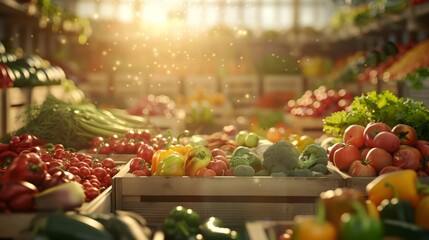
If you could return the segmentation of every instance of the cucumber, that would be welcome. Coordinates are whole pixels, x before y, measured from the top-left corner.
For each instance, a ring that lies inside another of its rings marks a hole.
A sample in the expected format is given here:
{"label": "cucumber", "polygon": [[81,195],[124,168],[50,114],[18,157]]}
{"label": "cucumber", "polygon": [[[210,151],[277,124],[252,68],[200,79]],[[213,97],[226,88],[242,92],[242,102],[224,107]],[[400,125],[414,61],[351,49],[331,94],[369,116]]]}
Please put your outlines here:
{"label": "cucumber", "polygon": [[75,240],[93,240],[95,239],[112,240],[114,239],[111,233],[107,231],[103,225],[99,222],[89,217],[83,215],[77,214],[67,214],[63,212],[58,212],[52,214],[47,217],[45,224],[41,228],[40,233],[46,236],[50,239]]}

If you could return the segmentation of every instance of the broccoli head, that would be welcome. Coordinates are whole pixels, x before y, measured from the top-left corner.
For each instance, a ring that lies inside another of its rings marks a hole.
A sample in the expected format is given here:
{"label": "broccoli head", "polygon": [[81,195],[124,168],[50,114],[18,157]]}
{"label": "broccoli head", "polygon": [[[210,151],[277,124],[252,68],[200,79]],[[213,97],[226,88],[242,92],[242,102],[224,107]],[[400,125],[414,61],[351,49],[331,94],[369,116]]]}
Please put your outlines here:
{"label": "broccoli head", "polygon": [[262,169],[258,171],[255,173],[255,176],[270,176],[270,172],[266,169]]}
{"label": "broccoli head", "polygon": [[288,175],[286,173],[282,172],[274,172],[276,173],[271,173],[270,176],[273,177],[287,177]]}
{"label": "broccoli head", "polygon": [[309,144],[303,151],[300,155],[299,158],[299,167],[305,169],[309,169],[315,165],[320,163],[321,164],[327,165],[328,161],[327,151],[323,148],[320,146],[316,144]]}
{"label": "broccoli head", "polygon": [[311,167],[310,170],[314,171],[312,172],[317,172],[322,174],[325,175],[329,174],[329,170],[326,164],[318,163],[317,164]]}
{"label": "broccoli head", "polygon": [[233,169],[234,168],[241,165],[249,165],[250,167],[250,163],[248,159],[244,157],[235,157],[230,160],[230,165]]}
{"label": "broccoli head", "polygon": [[255,174],[255,170],[249,165],[239,165],[233,169],[233,175],[236,176],[254,176]]}
{"label": "broccoli head", "polygon": [[299,159],[300,153],[294,145],[287,141],[280,141],[271,145],[264,151],[263,156],[263,167],[268,170],[272,173],[282,172],[286,174],[290,171],[298,167],[299,167]]}
{"label": "broccoli head", "polygon": [[289,176],[298,177],[313,177],[313,172],[309,169],[304,168],[302,169],[296,168],[298,169],[295,169],[289,172]]}

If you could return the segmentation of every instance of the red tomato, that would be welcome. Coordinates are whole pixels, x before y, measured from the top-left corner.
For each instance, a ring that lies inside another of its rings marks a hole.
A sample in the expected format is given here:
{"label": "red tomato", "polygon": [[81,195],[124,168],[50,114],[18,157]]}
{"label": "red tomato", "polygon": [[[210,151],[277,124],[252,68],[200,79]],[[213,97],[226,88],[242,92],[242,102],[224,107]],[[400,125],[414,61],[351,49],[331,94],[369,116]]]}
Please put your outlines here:
{"label": "red tomato", "polygon": [[95,137],[93,138],[91,143],[92,147],[98,148],[104,141],[104,138],[100,136],[99,137]]}
{"label": "red tomato", "polygon": [[368,153],[371,148],[364,148],[360,150],[361,152],[361,159],[366,159],[366,157]]}
{"label": "red tomato", "polygon": [[387,152],[392,153],[398,150],[400,146],[400,142],[399,137],[395,134],[391,132],[381,132],[375,136],[373,140],[373,143],[374,147],[378,147],[386,150]]}
{"label": "red tomato", "polygon": [[352,163],[357,160],[361,160],[361,154],[359,150],[356,146],[352,145],[346,145],[341,147],[334,152],[333,161],[334,165],[339,169],[343,171],[348,171],[349,168]]}
{"label": "red tomato", "polygon": [[132,172],[136,170],[142,170],[145,164],[144,160],[140,157],[135,157],[130,160],[130,172]]}
{"label": "red tomato", "polygon": [[402,170],[402,168],[394,166],[387,166],[383,168],[379,173],[379,175],[380,175],[390,172]]}
{"label": "red tomato", "polygon": [[334,155],[335,151],[339,149],[341,147],[345,147],[343,146],[347,145],[341,142],[339,142],[332,145],[332,146],[328,148],[328,155],[329,161],[334,162]]}
{"label": "red tomato", "polygon": [[387,166],[392,166],[392,155],[388,152],[385,150],[381,148],[374,147],[369,150],[367,155],[366,156],[365,161],[374,168],[377,172],[378,173],[384,168]]}
{"label": "red tomato", "polygon": [[93,174],[95,175],[97,179],[101,181],[103,179],[107,176],[107,174],[106,170],[102,167],[95,167],[93,170]]}
{"label": "red tomato", "polygon": [[124,141],[117,141],[115,142],[114,142],[112,146],[114,153],[120,153],[118,154],[125,153],[126,147],[126,145]]}
{"label": "red tomato", "polygon": [[416,148],[409,146],[405,145],[401,145],[400,149],[393,154],[393,159],[392,161],[394,166],[399,167],[405,169],[411,169],[418,170],[422,168],[421,161],[422,163],[423,158],[419,150]]}
{"label": "red tomato", "polygon": [[95,187],[90,187],[85,189],[86,200],[89,201],[95,198],[100,195],[100,190]]}
{"label": "red tomato", "polygon": [[386,124],[382,122],[378,122],[374,123],[370,123],[366,125],[363,135],[364,133],[365,145],[368,147],[374,147],[373,140],[378,133],[386,131],[389,132],[391,131],[391,128]]}
{"label": "red tomato", "polygon": [[115,167],[115,163],[113,159],[111,158],[106,158],[104,159],[103,159],[101,163],[102,163],[103,167],[107,168],[111,168]]}
{"label": "red tomato", "polygon": [[214,170],[206,168],[207,167],[202,167],[204,168],[201,168],[197,171],[196,176],[205,176],[203,177],[210,176],[216,176],[216,172]]}
{"label": "red tomato", "polygon": [[417,142],[417,135],[416,130],[412,127],[408,125],[404,124],[397,124],[392,128],[392,132],[398,136],[400,140],[400,143],[404,145],[415,146],[416,146]]}
{"label": "red tomato", "polygon": [[217,159],[212,159],[214,160],[210,161],[207,167],[209,169],[211,169],[215,171],[217,176],[222,176],[224,175],[226,170],[228,169],[228,165],[224,161]]}
{"label": "red tomato", "polygon": [[359,160],[352,162],[352,164],[350,166],[348,171],[349,175],[356,177],[373,177],[377,176],[377,173],[375,169],[370,165],[363,161]]}
{"label": "red tomato", "polygon": [[363,133],[365,129],[365,127],[361,125],[355,124],[353,124],[346,128],[344,133],[343,136],[343,142],[346,143],[351,144],[359,148],[363,146],[364,144],[364,135]]}
{"label": "red tomato", "polygon": [[137,146],[134,141],[129,141],[125,143],[125,148],[124,153],[131,154],[136,154],[137,152]]}
{"label": "red tomato", "polygon": [[425,157],[429,156],[429,141],[423,140],[418,140],[417,143],[417,147],[421,153],[423,157]]}
{"label": "red tomato", "polygon": [[152,164],[152,158],[155,152],[155,149],[151,146],[148,144],[143,144],[138,147],[136,155],[141,158],[149,164]]}

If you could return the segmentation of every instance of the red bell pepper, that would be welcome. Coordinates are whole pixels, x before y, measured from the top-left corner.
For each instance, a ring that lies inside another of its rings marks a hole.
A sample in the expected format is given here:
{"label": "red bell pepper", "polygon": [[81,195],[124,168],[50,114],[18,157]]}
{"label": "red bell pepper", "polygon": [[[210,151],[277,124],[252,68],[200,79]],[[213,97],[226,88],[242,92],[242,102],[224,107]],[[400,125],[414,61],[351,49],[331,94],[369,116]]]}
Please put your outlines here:
{"label": "red bell pepper", "polygon": [[0,191],[0,208],[7,212],[25,212],[34,210],[34,195],[39,192],[37,188],[32,184],[28,182],[22,181],[9,181],[2,184]]}
{"label": "red bell pepper", "polygon": [[19,136],[13,136],[10,141],[9,144],[10,149],[18,153],[19,153],[25,150],[30,150],[35,146],[39,146],[44,144],[46,143],[42,140],[31,134],[23,134]]}
{"label": "red bell pepper", "polygon": [[37,186],[39,186],[44,180],[47,173],[47,167],[38,154],[31,152],[23,152],[16,157],[11,163],[9,167],[6,169],[3,180],[5,181],[15,180],[20,181],[27,181]]}

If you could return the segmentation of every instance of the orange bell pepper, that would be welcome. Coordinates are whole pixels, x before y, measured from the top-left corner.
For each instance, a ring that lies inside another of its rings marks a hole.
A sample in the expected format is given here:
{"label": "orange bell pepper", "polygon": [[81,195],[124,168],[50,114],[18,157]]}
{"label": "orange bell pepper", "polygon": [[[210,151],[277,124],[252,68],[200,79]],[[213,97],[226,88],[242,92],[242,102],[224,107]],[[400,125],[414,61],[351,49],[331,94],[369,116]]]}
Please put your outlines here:
{"label": "orange bell pepper", "polygon": [[167,157],[173,154],[181,155],[178,152],[172,149],[170,149],[171,144],[173,140],[172,134],[171,130],[167,130],[167,132],[169,135],[169,139],[165,149],[162,149],[155,152],[152,158],[151,173],[153,174],[156,172],[160,162]]}
{"label": "orange bell pepper", "polygon": [[374,203],[377,207],[385,199],[392,199],[394,196],[392,189],[385,183],[389,182],[394,185],[397,191],[399,200],[406,200],[411,202],[415,207],[419,200],[419,196],[417,187],[418,183],[418,178],[415,170],[408,169],[404,170],[396,171],[380,175],[373,180],[367,184],[366,189],[368,195],[368,199]]}
{"label": "orange bell pepper", "polygon": [[296,218],[292,228],[293,232],[292,236],[292,240],[336,240],[338,236],[338,232],[331,222],[327,221],[325,217],[326,210],[324,205],[319,201],[317,208],[316,216],[314,217],[307,216],[302,218]]}
{"label": "orange bell pepper", "polygon": [[425,196],[423,197],[422,197],[417,206],[415,209],[415,223],[420,226],[424,228],[429,229],[429,196]]}

